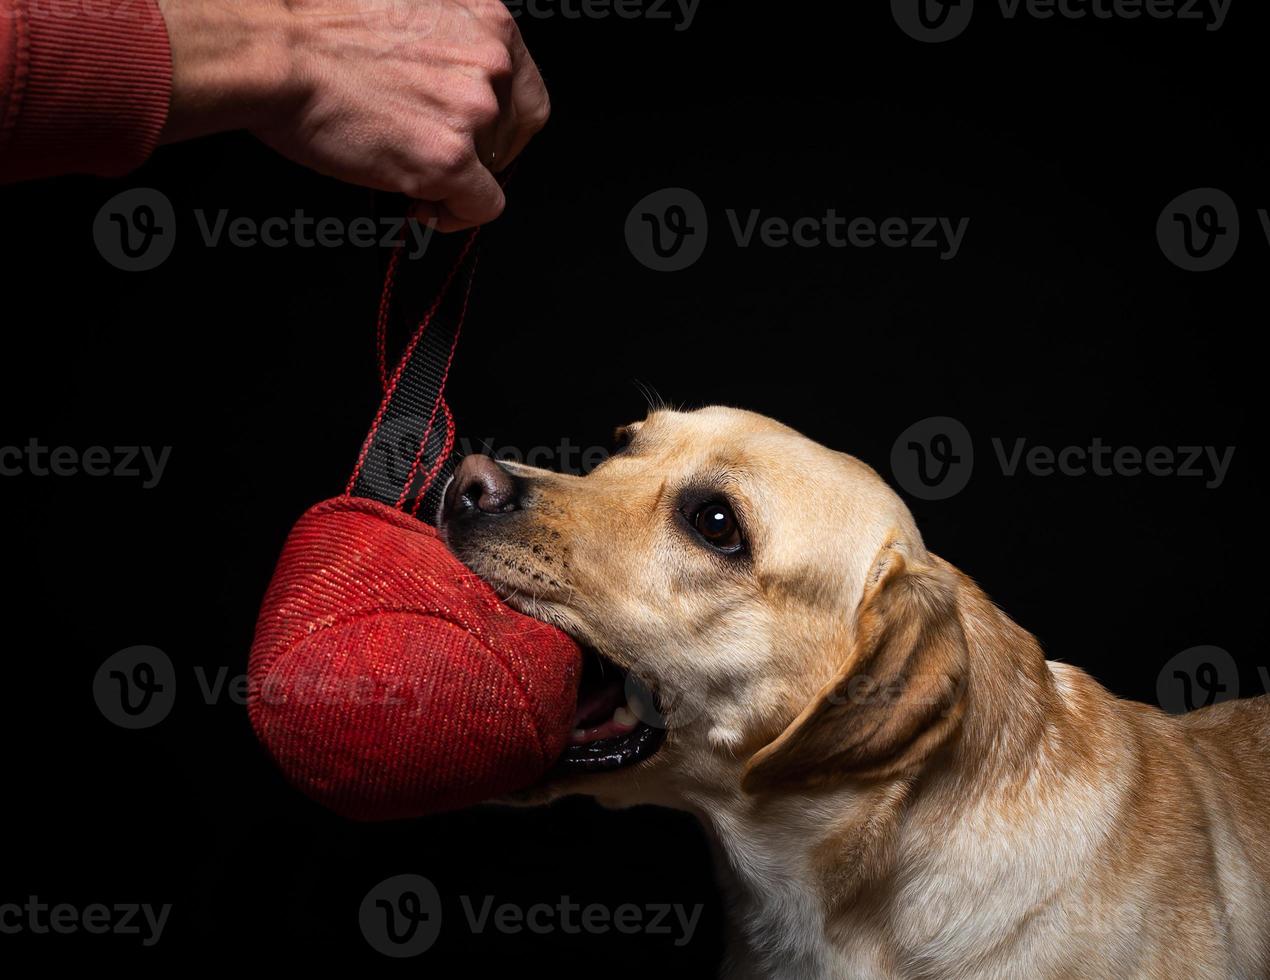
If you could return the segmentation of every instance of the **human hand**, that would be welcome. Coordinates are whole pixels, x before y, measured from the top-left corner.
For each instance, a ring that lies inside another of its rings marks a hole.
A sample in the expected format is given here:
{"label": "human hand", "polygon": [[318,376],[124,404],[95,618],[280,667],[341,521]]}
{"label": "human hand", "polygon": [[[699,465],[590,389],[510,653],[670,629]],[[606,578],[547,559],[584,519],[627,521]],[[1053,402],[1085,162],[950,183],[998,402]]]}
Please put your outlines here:
{"label": "human hand", "polygon": [[163,7],[173,51],[173,96],[164,142],[234,128],[247,128],[285,156],[322,173],[374,189],[404,193],[418,200],[417,217],[435,220],[439,230],[452,231],[487,222],[500,215],[506,200],[494,174],[508,165],[549,118],[547,90],[507,8],[496,0],[237,0],[230,7],[215,0],[168,0]]}

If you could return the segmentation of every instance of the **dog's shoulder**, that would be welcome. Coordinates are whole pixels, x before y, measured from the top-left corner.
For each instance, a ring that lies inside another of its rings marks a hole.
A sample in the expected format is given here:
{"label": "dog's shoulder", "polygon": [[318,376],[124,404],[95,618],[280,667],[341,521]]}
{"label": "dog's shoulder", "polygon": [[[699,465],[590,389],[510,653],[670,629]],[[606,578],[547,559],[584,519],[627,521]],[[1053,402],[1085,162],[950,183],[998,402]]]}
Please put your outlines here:
{"label": "dog's shoulder", "polygon": [[1229,788],[1238,792],[1259,808],[1266,836],[1270,838],[1270,693],[1259,697],[1226,701],[1176,717],[1175,722]]}
{"label": "dog's shoulder", "polygon": [[1247,739],[1265,749],[1270,743],[1270,693],[1258,697],[1230,700],[1199,709],[1180,716],[1180,722],[1198,737],[1207,737],[1229,735]]}

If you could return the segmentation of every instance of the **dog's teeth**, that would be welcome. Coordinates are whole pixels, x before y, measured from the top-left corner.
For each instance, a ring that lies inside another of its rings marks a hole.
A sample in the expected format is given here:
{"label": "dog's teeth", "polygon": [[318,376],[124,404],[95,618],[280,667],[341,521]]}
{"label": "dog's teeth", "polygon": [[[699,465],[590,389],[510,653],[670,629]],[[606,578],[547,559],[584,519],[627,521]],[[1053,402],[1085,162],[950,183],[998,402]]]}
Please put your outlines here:
{"label": "dog's teeth", "polygon": [[585,729],[577,728],[571,731],[571,740],[575,742],[583,740],[586,734]]}
{"label": "dog's teeth", "polygon": [[640,699],[636,696],[629,696],[627,708],[637,718],[643,718],[645,713],[644,705]]}
{"label": "dog's teeth", "polygon": [[629,707],[624,705],[616,709],[613,718],[614,721],[623,726],[632,726],[636,725],[638,720],[636,716]]}

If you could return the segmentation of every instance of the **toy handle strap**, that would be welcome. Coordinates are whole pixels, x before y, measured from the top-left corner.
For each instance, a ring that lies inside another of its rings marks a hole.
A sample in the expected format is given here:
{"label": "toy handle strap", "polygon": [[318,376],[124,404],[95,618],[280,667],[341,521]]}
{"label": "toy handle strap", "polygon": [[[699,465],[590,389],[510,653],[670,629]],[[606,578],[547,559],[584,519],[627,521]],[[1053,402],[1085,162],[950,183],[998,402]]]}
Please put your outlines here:
{"label": "toy handle strap", "polygon": [[403,245],[394,248],[385,277],[377,324],[377,350],[383,397],[346,488],[346,495],[371,498],[418,516],[422,509],[428,521],[436,512],[452,468],[455,428],[444,391],[468,306],[477,262],[477,228],[469,231],[431,306],[417,325],[391,375],[387,371],[386,341],[394,289]]}

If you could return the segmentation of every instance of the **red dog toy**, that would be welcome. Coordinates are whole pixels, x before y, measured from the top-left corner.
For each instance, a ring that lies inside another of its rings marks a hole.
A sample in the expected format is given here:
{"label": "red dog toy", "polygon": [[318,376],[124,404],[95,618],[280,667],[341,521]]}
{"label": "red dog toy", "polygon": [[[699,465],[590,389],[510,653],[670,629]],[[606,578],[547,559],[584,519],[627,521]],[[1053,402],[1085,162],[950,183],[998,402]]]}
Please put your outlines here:
{"label": "red dog toy", "polygon": [[[385,395],[344,496],[318,504],[303,515],[288,537],[261,610],[249,663],[249,714],[256,733],[290,781],[312,798],[342,815],[360,819],[400,819],[470,805],[523,787],[539,779],[561,755],[572,727],[581,665],[580,649],[561,631],[512,610],[447,550],[432,528],[415,515],[441,498],[453,446],[454,426],[442,393],[467,305],[476,258],[471,233],[432,307],[420,323],[390,379],[383,352],[399,252],[391,258],[379,315],[380,363]],[[443,302],[461,269],[467,272],[461,305],[450,321],[440,315]]]}

